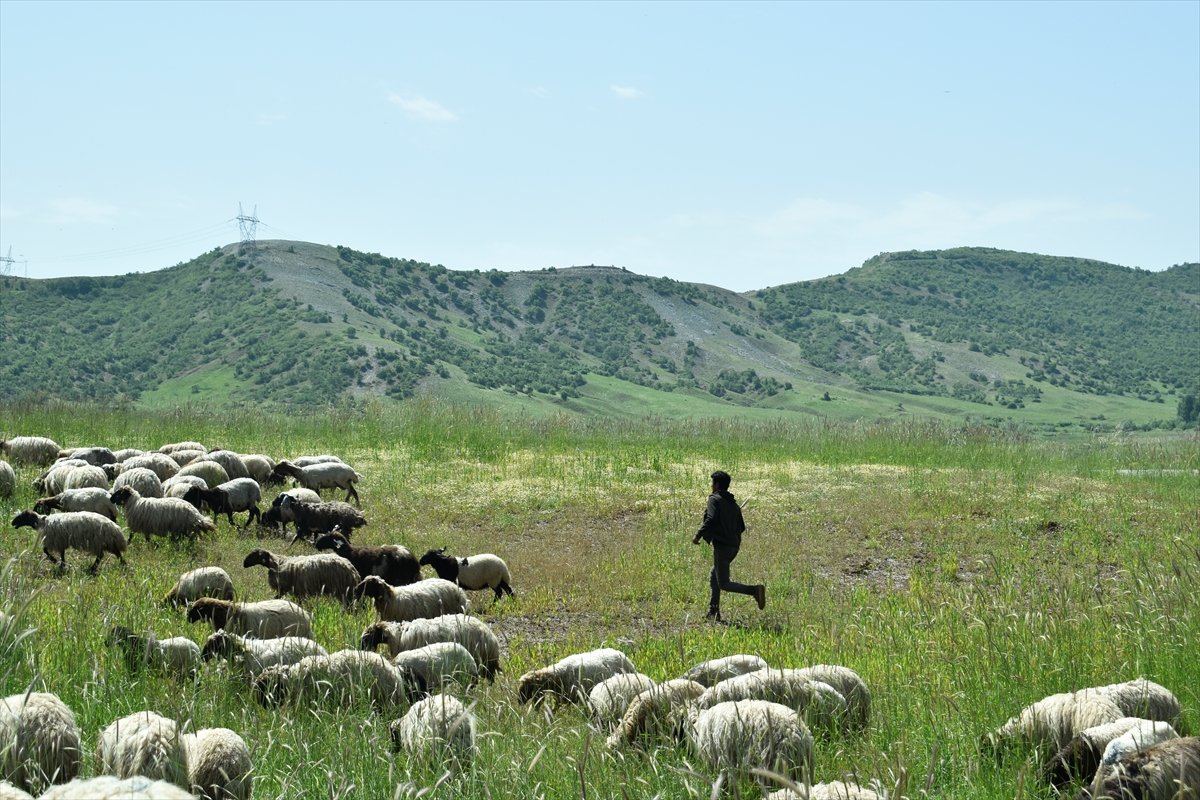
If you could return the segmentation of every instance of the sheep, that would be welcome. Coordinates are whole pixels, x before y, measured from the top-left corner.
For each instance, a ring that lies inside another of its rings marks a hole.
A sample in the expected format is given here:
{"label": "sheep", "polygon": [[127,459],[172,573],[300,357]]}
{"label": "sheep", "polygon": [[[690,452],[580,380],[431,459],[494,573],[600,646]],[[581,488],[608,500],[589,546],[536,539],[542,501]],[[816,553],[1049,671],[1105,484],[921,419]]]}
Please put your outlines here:
{"label": "sheep", "polygon": [[201,460],[218,462],[228,474],[230,480],[235,480],[243,478],[249,478],[250,474],[240,456],[230,450],[217,450],[208,452]]}
{"label": "sheep", "polygon": [[985,737],[985,743],[997,750],[1013,742],[1021,741],[1036,745],[1049,744],[1055,752],[1061,750],[1080,732],[1098,725],[1114,722],[1126,716],[1110,696],[1095,689],[1085,689],[1078,691],[1051,695],[1028,706],[998,729]]}
{"label": "sheep", "polygon": [[689,729],[689,739],[698,756],[714,770],[745,774],[754,768],[765,769],[801,782],[811,777],[814,759],[814,743],[812,735],[795,710],[784,705],[761,700],[748,699],[718,703],[699,714]]}
{"label": "sheep", "polygon": [[698,663],[682,677],[700,684],[705,687],[710,687],[721,681],[759,670],[768,668],[767,661],[756,655],[734,655]]}
{"label": "sheep", "polygon": [[607,745],[613,749],[626,745],[642,746],[648,738],[664,735],[674,738],[679,735],[686,719],[687,706],[705,691],[703,684],[684,678],[669,681],[642,692],[631,700],[620,722],[607,740]]}
{"label": "sheep", "polygon": [[1051,758],[1043,770],[1043,777],[1052,785],[1059,788],[1078,778],[1093,776],[1099,767],[1109,743],[1144,726],[1163,726],[1167,729],[1173,731],[1168,723],[1150,721],[1135,717],[1124,717],[1113,722],[1085,729],[1077,734]]}
{"label": "sheep", "polygon": [[306,657],[314,655],[327,655],[327,651],[312,639],[294,636],[289,636],[263,640],[245,637],[219,630],[208,637],[201,652],[201,659],[206,662],[220,656],[227,657],[241,663],[246,673],[253,675],[270,666],[291,665]]}
{"label": "sheep", "polygon": [[440,579],[423,580],[407,586],[393,587],[377,576],[368,576],[361,581],[355,590],[355,600],[361,599],[364,595],[373,598],[378,620],[401,622],[466,612],[469,603],[463,590],[454,584]]}
{"label": "sheep", "polygon": [[1132,728],[1108,743],[1102,755],[1099,769],[1106,771],[1118,761],[1130,754],[1167,740],[1178,738],[1178,734],[1169,723],[1158,721],[1142,720]]}
{"label": "sheep", "polygon": [[479,671],[472,654],[463,646],[455,642],[440,642],[409,650],[402,651],[390,660],[393,665],[415,678],[421,691],[428,691],[430,686],[441,686],[447,683],[457,682],[465,687],[474,686],[478,679]]}
{"label": "sheep", "polygon": [[55,495],[62,492],[66,478],[76,467],[89,466],[82,460],[65,459],[56,461],[40,474],[33,482],[33,486],[42,495]]}
{"label": "sheep", "polygon": [[564,699],[571,703],[582,702],[597,684],[617,674],[637,672],[632,663],[623,652],[610,648],[604,648],[565,657],[551,666],[529,672],[520,677],[518,684],[518,701],[522,704],[547,696]]}
{"label": "sheep", "polygon": [[439,694],[424,699],[414,704],[402,718],[391,723],[390,728],[394,749],[398,751],[403,749],[411,759],[426,759],[432,757],[443,761],[448,759],[458,763],[468,762],[472,758],[475,748],[475,719],[468,709],[456,698],[447,694]]}
{"label": "sheep", "polygon": [[26,791],[36,791],[44,786],[69,781],[78,775],[82,753],[79,733],[72,711],[53,693],[29,692],[9,696],[0,702],[0,778]]}
{"label": "sheep", "polygon": [[145,666],[180,677],[189,677],[195,674],[201,661],[201,651],[196,643],[185,637],[176,637],[160,640],[153,635],[143,636],[124,626],[114,626],[104,641],[107,646],[120,648],[130,673],[135,673]]}
{"label": "sheep", "polygon": [[185,754],[187,771],[186,784],[202,800],[249,800],[252,792],[251,774],[253,765],[249,750],[241,736],[227,728],[198,729],[195,734],[185,734],[179,738]]}
{"label": "sheep", "polygon": [[[833,781],[827,783],[823,782],[812,786],[805,792],[802,788],[799,792],[789,788],[772,792],[767,796],[767,800],[883,800],[887,794],[881,794],[873,789],[863,787],[856,783],[847,783],[840,781]],[[878,788],[878,783],[873,780],[872,784]]]}
{"label": "sheep", "polygon": [[[259,518],[259,526],[274,529],[282,528],[282,532],[286,534],[286,527],[289,522],[294,522],[294,518],[290,515],[285,518],[281,506],[285,497],[289,496],[307,503],[322,503],[321,498],[317,493],[310,490],[298,487],[279,494],[273,500],[270,508]],[[269,479],[266,483],[272,483]]]}
{"label": "sheep", "polygon": [[445,548],[427,551],[420,560],[420,565],[431,565],[442,579],[455,582],[464,589],[473,591],[491,588],[495,593],[495,600],[501,599],[506,591],[510,597],[514,594],[510,586],[511,576],[506,563],[499,557],[489,553],[475,555],[459,559],[445,554]]}
{"label": "sheep", "polygon": [[52,440],[44,437],[17,436],[7,440],[0,440],[0,451],[4,452],[14,464],[47,467],[56,460],[61,449],[59,445]]}
{"label": "sheep", "polygon": [[252,478],[261,485],[268,485],[277,462],[267,456],[258,454],[241,455],[240,458],[248,473],[248,477]]}
{"label": "sheep", "polygon": [[307,538],[313,533],[324,533],[337,528],[348,540],[355,529],[369,524],[361,512],[346,503],[340,501],[311,503],[296,499],[288,494],[282,494],[279,503],[280,517],[284,524],[294,521],[297,533],[293,541],[302,537]]}
{"label": "sheep", "polygon": [[0,780],[0,800],[37,800],[33,796],[14,786],[6,781]]}
{"label": "sheep", "polygon": [[122,471],[114,480],[112,484],[113,490],[128,486],[136,490],[142,497],[155,498],[163,498],[163,490],[161,481],[155,473],[148,469],[139,467]]}
{"label": "sheep", "polygon": [[113,452],[115,463],[123,463],[131,458],[144,455],[146,452],[135,448],[126,448]]}
{"label": "sheep", "polygon": [[303,456],[290,460],[294,466],[302,468],[319,464],[328,463],[335,463],[340,464],[345,463],[339,457],[331,455],[319,455],[315,456]]}
{"label": "sheep", "polygon": [[168,456],[158,453],[149,453],[131,458],[120,464],[120,469],[116,472],[121,473],[129,470],[142,468],[147,469],[155,473],[159,480],[164,482],[178,475],[180,471],[180,466]]}
{"label": "sheep", "polygon": [[63,458],[82,459],[90,465],[103,467],[117,462],[114,454],[108,447],[85,447],[60,450],[59,456]]}
{"label": "sheep", "polygon": [[113,722],[99,734],[95,752],[96,772],[122,779],[140,775],[147,778],[167,781],[178,785],[186,779],[186,756],[174,721],[147,710],[131,714]]}
{"label": "sheep", "polygon": [[1110,698],[1121,710],[1124,716],[1133,716],[1147,719],[1174,723],[1178,722],[1181,712],[1181,707],[1178,699],[1171,691],[1156,683],[1140,677],[1131,681],[1098,687],[1094,690]]}
{"label": "sheep", "polygon": [[165,455],[169,458],[180,468],[195,461],[202,460],[205,452],[197,450],[177,450]]}
{"label": "sheep", "polygon": [[6,461],[0,461],[0,498],[5,498],[9,497],[13,494],[16,484],[16,478],[15,473],[11,465]]}
{"label": "sheep", "polygon": [[41,796],[37,800],[196,800],[194,795],[175,785],[164,781],[156,781],[142,776],[138,776],[122,779],[111,776],[99,776],[86,780],[78,779],[62,786],[55,787]]}
{"label": "sheep", "polygon": [[337,708],[359,699],[367,699],[380,708],[394,707],[403,703],[410,694],[407,676],[379,654],[355,650],[343,650],[324,656],[309,656],[291,665],[267,667],[253,680],[254,697],[265,707],[288,702],[324,701]]}
{"label": "sheep", "polygon": [[377,622],[367,627],[361,639],[361,650],[375,650],[381,642],[387,644],[390,656],[394,658],[402,652],[439,642],[455,642],[466,648],[474,659],[481,673],[491,682],[499,671],[500,644],[496,635],[484,621],[465,614],[449,614],[430,618],[419,619],[407,622]]}
{"label": "sheep", "polygon": [[219,567],[211,566],[201,568],[182,574],[176,583],[163,598],[164,605],[185,605],[202,597],[209,597],[224,600],[232,600],[234,596],[234,588],[231,578],[225,570]]}
{"label": "sheep", "polygon": [[274,475],[291,477],[297,481],[298,485],[320,492],[323,488],[340,488],[347,492],[345,501],[352,499],[359,505],[359,498],[355,485],[363,477],[347,465],[340,462],[330,462],[315,464],[305,467],[299,467],[286,460],[282,460],[275,467]]}
{"label": "sheep", "polygon": [[194,450],[203,453],[207,453],[208,449],[201,443],[193,441],[185,441],[183,442],[172,443],[161,446],[158,450],[159,453],[168,454],[182,450]]}
{"label": "sheep", "polygon": [[85,511],[42,516],[30,511],[23,511],[12,520],[12,527],[31,527],[37,531],[39,541],[47,558],[62,569],[66,568],[65,551],[72,548],[96,557],[89,571],[95,574],[106,552],[115,555],[120,563],[124,564],[123,553],[127,547],[127,541],[120,527],[114,522],[99,514]]}
{"label": "sheep", "polygon": [[163,497],[175,497],[183,499],[192,487],[198,487],[202,489],[209,489],[208,485],[202,478],[195,476],[177,476],[163,482]]}
{"label": "sheep", "polygon": [[331,550],[337,555],[349,561],[358,571],[361,576],[375,575],[380,577],[389,584],[395,586],[408,585],[420,581],[420,566],[414,555],[405,547],[398,545],[366,546],[353,547],[337,527],[332,532],[318,538],[315,544],[317,550]]}
{"label": "sheep", "polygon": [[84,466],[78,466],[68,472],[62,482],[62,490],[78,489],[90,487],[98,487],[108,490],[110,485],[107,476],[102,467],[88,465]]}
{"label": "sheep", "polygon": [[1187,737],[1171,739],[1127,755],[1108,768],[1106,772],[1080,791],[1075,800],[1197,800],[1200,796],[1200,737]]}
{"label": "sheep", "polygon": [[192,462],[180,468],[177,474],[186,476],[191,475],[202,478],[210,486],[216,486],[229,481],[230,477],[223,467],[215,461],[202,461]]}
{"label": "sheep", "polygon": [[212,532],[217,526],[188,503],[178,498],[142,498],[136,490],[127,486],[113,492],[109,497],[114,504],[123,506],[127,525],[131,533],[142,533],[148,543],[152,535],[185,536],[192,537],[202,532]]}
{"label": "sheep", "polygon": [[689,714],[693,719],[701,712],[723,702],[753,699],[779,703],[793,709],[808,723],[819,730],[828,731],[839,730],[846,721],[847,704],[843,696],[827,684],[809,679],[796,670],[790,669],[776,670],[766,668],[720,682],[709,688],[697,699],[689,710]]}
{"label": "sheep", "polygon": [[199,510],[204,503],[214,512],[214,522],[219,514],[227,514],[230,525],[234,525],[233,513],[248,512],[247,526],[261,516],[257,505],[261,498],[261,490],[258,483],[249,477],[233,479],[212,489],[203,489],[193,486],[182,498]]}
{"label": "sheep", "polygon": [[591,719],[606,730],[621,721],[631,701],[640,694],[655,687],[658,683],[648,676],[640,673],[619,673],[595,685],[590,692],[586,706]]}
{"label": "sheep", "polygon": [[358,572],[348,560],[332,554],[324,554],[288,557],[280,557],[262,548],[251,550],[244,560],[243,567],[249,568],[260,564],[268,569],[268,584],[276,593],[277,598],[289,593],[298,600],[325,595],[337,598],[347,606],[351,605],[355,597],[355,590],[361,580]]}
{"label": "sheep", "polygon": [[117,508],[111,501],[107,490],[97,487],[64,491],[58,494],[40,499],[35,503],[34,511],[39,514],[45,514],[52,510],[67,511],[89,511],[100,514],[115,522],[117,518]]}
{"label": "sheep", "polygon": [[833,687],[845,700],[847,704],[848,717],[847,721],[850,727],[863,731],[869,726],[871,697],[868,687],[859,675],[847,667],[836,665],[816,665],[798,670],[800,675]]}
{"label": "sheep", "polygon": [[204,619],[210,621],[215,631],[223,630],[240,635],[250,635],[263,640],[289,636],[311,637],[311,618],[307,611],[294,603],[279,599],[247,603],[240,603],[203,597],[196,600],[189,609],[187,617],[189,623],[194,623]]}

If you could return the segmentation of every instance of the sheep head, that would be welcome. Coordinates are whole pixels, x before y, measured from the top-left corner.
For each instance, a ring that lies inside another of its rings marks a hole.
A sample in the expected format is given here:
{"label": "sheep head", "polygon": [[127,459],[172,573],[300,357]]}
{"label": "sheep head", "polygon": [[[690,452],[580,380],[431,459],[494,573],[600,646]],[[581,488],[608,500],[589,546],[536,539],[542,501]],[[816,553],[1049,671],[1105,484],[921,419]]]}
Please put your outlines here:
{"label": "sheep head", "polygon": [[320,551],[327,550],[333,550],[338,553],[344,548],[349,546],[349,542],[341,532],[339,527],[335,526],[333,530],[319,537],[315,543],[315,548]]}
{"label": "sheep head", "polygon": [[201,651],[201,659],[206,662],[216,657],[229,654],[232,650],[233,640],[231,636],[223,631],[218,631],[208,637]]}
{"label": "sheep head", "polygon": [[259,703],[266,708],[278,705],[286,698],[288,668],[283,666],[272,666],[266,668],[254,678],[253,685],[254,694]]}
{"label": "sheep head", "polygon": [[355,587],[354,594],[354,598],[356,602],[362,599],[364,595],[373,599],[378,599],[392,594],[392,589],[382,578],[373,575],[365,578]]}
{"label": "sheep head", "polygon": [[273,553],[261,548],[256,548],[249,553],[245,558],[243,564],[243,568],[248,568],[258,565],[266,566],[269,570],[278,570],[278,559]]}
{"label": "sheep head", "polygon": [[215,629],[224,628],[227,621],[230,604],[225,601],[205,597],[197,599],[188,610],[187,620],[190,624],[203,620],[208,620],[212,622]]}
{"label": "sheep head", "polygon": [[132,487],[128,486],[124,486],[116,490],[110,494],[110,501],[116,505],[123,505],[127,502],[135,497],[140,497]]}
{"label": "sheep head", "polygon": [[527,673],[521,676],[518,685],[518,703],[524,704],[544,693],[553,680],[553,675],[546,670],[539,669]]}
{"label": "sheep head", "polygon": [[360,642],[360,649],[367,651],[376,651],[379,645],[385,642],[385,626],[381,623],[374,623],[365,629]]}
{"label": "sheep head", "polygon": [[36,528],[40,518],[38,514],[33,511],[22,511],[13,519],[11,524],[13,528],[26,527]]}

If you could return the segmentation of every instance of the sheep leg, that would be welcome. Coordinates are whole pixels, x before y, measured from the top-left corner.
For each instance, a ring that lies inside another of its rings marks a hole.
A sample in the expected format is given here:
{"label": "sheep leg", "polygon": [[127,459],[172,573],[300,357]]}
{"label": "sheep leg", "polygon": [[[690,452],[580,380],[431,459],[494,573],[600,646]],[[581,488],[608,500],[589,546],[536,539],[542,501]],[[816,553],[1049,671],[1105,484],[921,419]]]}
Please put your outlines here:
{"label": "sheep leg", "polygon": [[[234,521],[233,517],[233,513],[231,509],[227,505],[226,511],[231,528],[232,527],[237,527]],[[216,521],[214,518],[214,522]]]}
{"label": "sheep leg", "polygon": [[48,560],[53,564],[57,565],[58,561],[54,557],[47,548],[44,548],[44,552]]}
{"label": "sheep leg", "polygon": [[93,575],[97,574],[103,555],[103,551],[96,559],[89,569],[89,573]]}
{"label": "sheep leg", "polygon": [[501,600],[503,596],[503,589],[504,583],[502,582],[493,588],[495,595],[495,601]]}
{"label": "sheep leg", "polygon": [[497,600],[501,598],[501,590],[507,593],[509,597],[514,596],[512,588],[508,585],[506,581],[501,580],[496,590],[496,598]]}
{"label": "sheep leg", "polygon": [[261,514],[256,504],[252,504],[249,510],[246,527],[248,528],[252,521],[261,521]]}
{"label": "sheep leg", "polygon": [[356,506],[361,507],[359,496],[352,482],[348,484],[347,489],[346,502],[349,502],[352,495]]}

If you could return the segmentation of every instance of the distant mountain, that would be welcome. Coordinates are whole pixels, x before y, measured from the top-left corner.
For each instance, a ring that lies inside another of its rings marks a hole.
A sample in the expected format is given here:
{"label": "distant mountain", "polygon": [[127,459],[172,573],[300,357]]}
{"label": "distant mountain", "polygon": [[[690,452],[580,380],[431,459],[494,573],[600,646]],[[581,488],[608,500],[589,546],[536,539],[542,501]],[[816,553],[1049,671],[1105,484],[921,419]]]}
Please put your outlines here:
{"label": "distant mountain", "polygon": [[637,414],[675,407],[688,397],[692,414],[755,408],[831,413],[839,397],[842,413],[869,414],[916,402],[943,414],[1030,411],[1045,400],[1078,414],[1086,398],[1123,397],[1131,415],[1173,417],[1175,397],[1195,392],[1200,378],[1200,264],[1185,264],[1156,274],[1092,261],[975,248],[883,254],[842,275],[744,293],[595,266],[518,273],[453,271],[437,265],[300,242],[269,241],[247,250],[233,244],[163,271],[106,278],[3,279],[0,306],[0,399],[40,393],[63,398],[163,403],[198,400],[313,405],[372,395],[401,399],[422,392],[482,403],[515,395],[568,409]]}

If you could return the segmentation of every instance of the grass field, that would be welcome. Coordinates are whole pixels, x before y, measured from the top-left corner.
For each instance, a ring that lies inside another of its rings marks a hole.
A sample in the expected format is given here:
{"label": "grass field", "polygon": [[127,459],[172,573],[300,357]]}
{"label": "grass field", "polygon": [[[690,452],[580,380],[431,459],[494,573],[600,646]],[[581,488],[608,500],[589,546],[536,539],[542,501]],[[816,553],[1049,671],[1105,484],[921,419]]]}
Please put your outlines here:
{"label": "grass field", "polygon": [[[0,434],[48,435],[62,444],[149,448],[184,438],[275,457],[335,452],[366,476],[359,489],[370,525],[355,542],[404,544],[416,552],[445,545],[452,553],[495,552],[511,566],[517,597],[493,604],[489,592],[474,595],[471,608],[494,626],[505,648],[502,676],[469,692],[481,733],[475,763],[457,772],[392,753],[386,725],[401,713],[379,715],[365,707],[262,709],[223,664],[210,664],[193,683],[128,672],[102,639],[112,623],[202,640],[210,632],[157,603],[181,571],[207,564],[223,566],[249,600],[271,597],[263,569],[242,570],[243,555],[258,545],[285,551],[286,544],[220,525],[217,533],[194,543],[132,541],[124,568],[107,559],[96,578],[84,574],[85,556],[72,554],[75,567],[60,577],[32,546],[31,531],[9,526],[17,510],[33,507],[35,469],[18,470],[19,492],[1,503],[5,603],[29,602],[22,619],[37,631],[20,644],[0,643],[5,695],[34,684],[59,694],[76,712],[89,753],[99,729],[126,713],[148,708],[198,727],[226,726],[240,732],[254,750],[257,798],[423,797],[549,797],[710,797],[715,778],[683,745],[664,741],[651,753],[610,752],[579,710],[519,707],[514,686],[520,674],[574,652],[607,645],[622,648],[641,671],[657,679],[675,678],[698,661],[735,653],[757,653],[779,668],[838,663],[860,672],[874,694],[870,731],[817,739],[816,780],[858,775],[913,798],[1051,798],[1037,776],[1038,753],[1017,750],[1000,763],[979,745],[981,736],[1044,695],[1144,676],[1170,687],[1185,705],[1183,728],[1200,733],[1200,442],[1193,433],[1152,439],[1113,434],[1059,442],[920,421],[865,423],[535,417],[417,402],[385,410],[280,416],[235,410],[120,411],[58,406],[0,407]],[[768,608],[760,613],[746,597],[725,598],[726,624],[704,623],[710,550],[690,544],[705,502],[709,471],[729,470],[749,528],[733,577],[768,585]],[[315,638],[330,651],[355,646],[374,612],[319,602],[313,606]],[[752,778],[725,786],[729,796],[761,797]]]}

